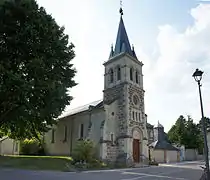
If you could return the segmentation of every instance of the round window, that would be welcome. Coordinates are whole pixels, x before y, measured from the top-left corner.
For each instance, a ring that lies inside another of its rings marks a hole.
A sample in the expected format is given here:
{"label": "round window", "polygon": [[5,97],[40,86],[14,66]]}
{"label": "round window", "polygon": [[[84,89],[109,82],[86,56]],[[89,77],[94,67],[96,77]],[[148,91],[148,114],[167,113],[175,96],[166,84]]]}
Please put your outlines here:
{"label": "round window", "polygon": [[134,95],[133,98],[133,103],[136,105],[138,105],[139,101],[139,99],[137,95]]}

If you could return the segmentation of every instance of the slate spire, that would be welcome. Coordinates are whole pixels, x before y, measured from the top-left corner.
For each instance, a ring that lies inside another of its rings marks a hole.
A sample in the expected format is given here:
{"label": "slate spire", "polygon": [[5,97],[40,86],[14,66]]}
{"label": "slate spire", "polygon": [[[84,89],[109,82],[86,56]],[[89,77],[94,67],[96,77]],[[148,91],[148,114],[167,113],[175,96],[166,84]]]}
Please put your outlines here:
{"label": "slate spire", "polygon": [[133,57],[137,59],[136,54],[133,47],[132,49],[131,47],[126,30],[124,24],[122,16],[123,16],[123,11],[122,6],[119,11],[119,12],[121,16],[120,15],[120,20],[118,30],[115,46],[114,50],[111,49],[110,57],[108,58],[111,58],[118,55],[122,53],[127,53]]}

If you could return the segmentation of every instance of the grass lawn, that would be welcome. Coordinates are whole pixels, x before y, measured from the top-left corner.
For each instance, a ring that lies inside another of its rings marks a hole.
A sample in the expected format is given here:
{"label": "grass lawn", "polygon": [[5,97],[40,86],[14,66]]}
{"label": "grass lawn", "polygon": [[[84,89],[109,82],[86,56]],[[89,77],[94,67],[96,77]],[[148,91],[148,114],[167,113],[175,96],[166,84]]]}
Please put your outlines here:
{"label": "grass lawn", "polygon": [[47,170],[62,171],[66,171],[68,170],[68,166],[72,160],[72,158],[71,157],[53,156],[0,156],[0,167],[7,168],[27,169],[36,170]]}

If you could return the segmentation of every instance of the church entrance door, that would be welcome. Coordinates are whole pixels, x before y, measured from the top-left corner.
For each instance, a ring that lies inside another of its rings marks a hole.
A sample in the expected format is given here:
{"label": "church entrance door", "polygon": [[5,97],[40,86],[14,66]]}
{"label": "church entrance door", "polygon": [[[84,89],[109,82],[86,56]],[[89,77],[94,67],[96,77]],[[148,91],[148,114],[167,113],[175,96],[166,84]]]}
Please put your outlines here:
{"label": "church entrance door", "polygon": [[139,163],[140,155],[140,146],[139,139],[133,139],[133,159],[135,163]]}

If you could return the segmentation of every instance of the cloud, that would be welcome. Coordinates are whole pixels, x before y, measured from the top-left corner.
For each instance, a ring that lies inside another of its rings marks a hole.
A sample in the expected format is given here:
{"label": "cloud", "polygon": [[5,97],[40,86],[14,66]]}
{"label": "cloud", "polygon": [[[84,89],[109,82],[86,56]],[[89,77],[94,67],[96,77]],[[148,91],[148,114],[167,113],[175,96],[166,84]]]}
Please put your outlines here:
{"label": "cloud", "polygon": [[[146,102],[147,104],[146,109],[151,116],[152,122],[157,122],[156,116],[161,118],[160,121],[165,123],[167,130],[180,114],[190,114],[196,119],[200,119],[200,113],[197,88],[196,84],[191,76],[197,67],[198,68],[204,71],[203,84],[202,90],[203,94],[205,114],[210,116],[210,101],[208,101],[210,89],[210,16],[210,5],[205,4],[201,4],[190,11],[190,13],[194,20],[194,24],[186,28],[185,32],[178,32],[176,28],[170,25],[164,25],[159,27],[159,33],[157,38],[157,42],[159,50],[159,54],[155,62],[154,67],[146,71],[145,80],[146,82],[149,77],[150,82],[147,86],[149,86],[146,98]],[[170,116],[175,119],[166,119]]]}

